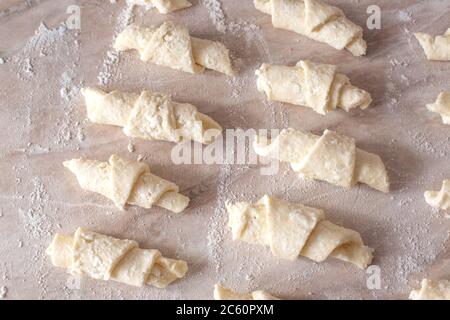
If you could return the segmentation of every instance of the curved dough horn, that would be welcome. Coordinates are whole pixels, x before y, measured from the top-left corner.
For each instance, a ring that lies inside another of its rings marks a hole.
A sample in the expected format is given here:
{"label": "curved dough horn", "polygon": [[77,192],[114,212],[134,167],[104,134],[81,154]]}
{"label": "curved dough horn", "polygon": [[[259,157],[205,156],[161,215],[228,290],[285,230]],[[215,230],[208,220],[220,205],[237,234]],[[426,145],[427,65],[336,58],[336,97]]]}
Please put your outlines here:
{"label": "curved dough horn", "polygon": [[95,160],[81,159],[75,159],[64,162],[64,166],[74,173],[81,187],[86,190],[99,193],[108,198],[114,201],[117,207],[121,209],[127,204],[134,205],[149,209],[154,205],[162,207],[176,213],[180,213],[186,208],[189,203],[189,198],[179,193],[178,192],[178,186],[151,173],[147,164],[134,161],[125,160],[115,155],[111,155],[109,163]]}
{"label": "curved dough horn", "polygon": [[175,280],[184,277],[188,269],[186,261],[164,258],[158,250],[140,249],[135,241],[118,239],[83,229],[79,227],[73,236],[60,234],[55,235],[51,244],[45,252],[50,256],[52,264],[57,267],[68,269],[72,274],[88,276],[95,279],[104,280],[112,280],[134,286],[152,285],[159,288],[164,288]]}
{"label": "curved dough horn", "polygon": [[231,229],[234,240],[241,240],[248,243],[269,246],[275,256],[287,259],[294,260],[300,255],[308,258],[316,262],[322,262],[330,256],[354,264],[360,268],[365,268],[371,263],[373,249],[365,246],[358,232],[341,227],[325,219],[323,211],[296,203],[292,203],[265,195],[255,204],[244,202],[228,205],[229,220],[228,225]]}
{"label": "curved dough horn", "polygon": [[116,91],[108,93],[96,88],[86,88],[81,90],[85,98],[88,116],[89,120],[95,123],[119,126],[124,128],[124,132],[127,136],[150,140],[160,140],[178,143],[188,140],[192,140],[205,144],[211,143],[215,138],[221,134],[222,129],[218,123],[208,116],[199,112],[196,107],[190,104],[174,102],[170,97],[164,94],[144,91],[140,94]]}
{"label": "curved dough horn", "polygon": [[339,134],[326,129],[321,137],[308,132],[302,132],[290,128],[282,130],[278,136],[273,140],[269,140],[265,137],[257,137],[253,145],[256,153],[261,156],[274,158],[282,161],[289,162],[293,170],[297,172],[303,177],[313,179],[326,181],[333,184],[344,187],[351,187],[358,182],[366,184],[375,189],[384,192],[389,192],[389,181],[385,166],[379,156],[356,148],[354,139]]}
{"label": "curved dough horn", "polygon": [[314,63],[310,61],[299,61],[296,66],[291,67],[287,66],[263,64],[256,72],[257,78],[257,87],[260,92],[264,92],[269,100],[282,102],[309,107],[318,113],[324,115],[338,108],[348,111],[355,108],[365,109],[371,104],[372,99],[369,93],[352,85],[347,77],[336,72],[336,66],[332,65]]}
{"label": "curved dough horn", "polygon": [[212,69],[230,76],[234,75],[228,50],[223,44],[219,42],[196,38],[190,36],[188,30],[182,26],[169,21],[164,23],[159,27],[142,27],[135,25],[128,26],[123,32],[119,34],[116,40],[115,45],[116,50],[120,51],[137,50],[140,54],[141,61],[148,62],[186,72],[193,73],[198,73],[203,72],[205,68]]}
{"label": "curved dough horn", "polygon": [[272,16],[272,23],[274,27],[293,31],[317,41],[327,44],[338,50],[346,49],[355,56],[361,56],[366,54],[367,45],[363,38],[363,29],[348,19],[342,10],[336,7],[329,5],[317,0],[254,0],[255,8]]}

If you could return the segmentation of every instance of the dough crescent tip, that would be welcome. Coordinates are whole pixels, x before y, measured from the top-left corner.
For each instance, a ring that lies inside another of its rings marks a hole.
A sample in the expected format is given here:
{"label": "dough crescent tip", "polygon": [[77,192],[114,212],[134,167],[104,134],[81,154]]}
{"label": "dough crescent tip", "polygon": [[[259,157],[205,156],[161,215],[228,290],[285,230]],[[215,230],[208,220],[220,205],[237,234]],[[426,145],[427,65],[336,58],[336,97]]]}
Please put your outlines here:
{"label": "dough crescent tip", "polygon": [[234,240],[240,240],[252,244],[265,246],[269,247],[273,254],[278,257],[289,260],[293,260],[301,256],[307,257],[315,262],[323,262],[329,257],[352,263],[361,269],[365,269],[372,262],[373,254],[373,249],[364,245],[362,238],[358,232],[337,225],[327,220],[322,210],[305,206],[299,203],[295,203],[264,195],[257,203],[239,203],[227,208],[229,216],[229,221],[228,225],[232,232]]}
{"label": "dough crescent tip", "polygon": [[81,188],[90,191],[98,193],[112,200],[119,209],[123,209],[125,204],[134,205],[144,208],[149,209],[154,205],[162,207],[175,213],[180,213],[187,208],[189,202],[189,198],[179,193],[178,186],[151,173],[148,165],[140,162],[127,160],[116,155],[112,155],[108,162],[86,159],[75,159],[64,162],[64,166],[68,168],[76,177]]}

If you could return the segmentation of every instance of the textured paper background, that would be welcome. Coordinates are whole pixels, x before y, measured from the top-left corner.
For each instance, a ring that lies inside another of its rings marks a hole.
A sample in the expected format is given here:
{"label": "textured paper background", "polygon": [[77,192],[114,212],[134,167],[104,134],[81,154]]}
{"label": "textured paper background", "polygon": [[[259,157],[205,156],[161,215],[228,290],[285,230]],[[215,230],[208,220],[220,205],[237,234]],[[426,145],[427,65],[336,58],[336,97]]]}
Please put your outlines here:
{"label": "textured paper background", "polygon": [[[194,7],[167,16],[137,8],[130,14],[124,2],[59,0],[34,1],[4,0],[0,3],[0,55],[7,62],[0,65],[0,95],[2,139],[0,146],[0,284],[6,298],[84,299],[99,298],[178,299],[211,299],[213,284],[219,282],[240,291],[264,289],[285,299],[356,299],[405,298],[423,277],[450,278],[448,241],[450,221],[426,205],[422,195],[425,190],[439,189],[443,179],[449,176],[450,127],[443,125],[438,115],[428,112],[424,105],[434,101],[440,91],[449,90],[450,63],[428,62],[411,32],[418,31],[441,35],[448,27],[449,1],[326,0],[341,7],[350,19],[365,27],[367,6],[377,4],[382,8],[382,30],[364,30],[369,49],[366,57],[358,58],[290,32],[272,28],[269,17],[255,10],[251,1],[225,0],[220,7],[214,7],[219,1],[193,1]],[[349,191],[325,183],[301,181],[285,164],[276,176],[260,176],[258,166],[228,165],[173,165],[170,160],[171,143],[129,139],[117,128],[88,123],[79,91],[80,87],[96,85],[109,89],[138,90],[149,89],[173,94],[175,100],[191,103],[220,122],[224,128],[294,128],[321,133],[326,127],[354,137],[361,148],[379,154],[387,165],[392,183],[392,193],[382,194],[361,185]],[[267,249],[231,241],[224,205],[228,201],[257,200],[264,192],[324,209],[329,219],[360,232],[365,242],[376,250],[374,263],[381,268],[382,289],[369,291],[366,286],[367,274],[351,265],[332,260],[319,265],[302,258],[294,262],[278,260]],[[143,248],[159,248],[166,256],[184,258],[191,266],[187,277],[166,289],[138,288],[86,279],[73,279],[63,270],[52,267],[44,252],[55,232],[73,232],[79,225],[118,237],[138,240]],[[191,204],[183,216],[171,215],[161,209],[146,210],[135,208],[120,213],[107,198],[80,190],[74,176],[62,168],[61,161],[76,157],[88,157],[106,160],[112,152],[135,159],[142,154],[154,173],[179,184],[183,193],[191,197]],[[375,102],[366,111],[336,112],[323,117],[306,108],[267,102],[263,94],[257,92],[254,71],[263,62],[291,65],[301,59],[337,64],[353,83],[371,92]],[[140,62],[134,52],[118,56],[110,47],[114,37],[128,22],[157,25],[166,19],[185,24],[194,36],[220,40],[231,50],[239,75],[233,79],[211,71],[197,76]],[[65,30],[61,25],[69,16],[65,10],[72,4],[81,5],[81,30]],[[127,151],[131,142],[135,152]]]}

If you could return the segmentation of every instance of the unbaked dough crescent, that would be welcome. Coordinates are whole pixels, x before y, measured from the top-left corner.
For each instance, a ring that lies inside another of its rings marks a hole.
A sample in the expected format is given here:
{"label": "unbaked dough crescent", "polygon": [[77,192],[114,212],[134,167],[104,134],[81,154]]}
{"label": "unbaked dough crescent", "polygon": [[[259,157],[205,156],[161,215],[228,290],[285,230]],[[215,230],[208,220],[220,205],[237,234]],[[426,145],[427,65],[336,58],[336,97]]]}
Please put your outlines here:
{"label": "unbaked dough crescent", "polygon": [[192,5],[189,1],[185,0],[126,0],[131,4],[135,5],[144,6],[148,10],[155,8],[161,13],[166,14],[178,10],[190,7]]}
{"label": "unbaked dough crescent", "polygon": [[189,198],[179,193],[178,186],[151,173],[148,165],[144,163],[133,161],[123,159],[116,155],[112,155],[109,160],[109,163],[95,160],[81,159],[75,159],[64,162],[64,166],[74,173],[80,185],[83,189],[98,193],[112,200],[118,208],[123,209],[126,204],[139,206],[148,209],[155,205],[159,206],[176,213],[182,212],[189,205]]}
{"label": "unbaked dough crescent", "polygon": [[116,91],[108,93],[96,88],[86,88],[81,90],[84,96],[89,120],[95,123],[111,125],[122,127],[124,132],[127,136],[151,140],[161,140],[178,143],[191,140],[206,144],[211,143],[223,130],[218,123],[208,116],[199,112],[192,104],[173,102],[170,96],[160,93],[153,93],[145,90],[140,94]]}
{"label": "unbaked dough crescent", "polygon": [[440,93],[435,103],[427,105],[427,109],[432,112],[438,113],[441,117],[444,124],[450,125],[450,92],[445,92]]}
{"label": "unbaked dough crescent", "polygon": [[416,33],[414,34],[417,39],[422,47],[425,53],[428,60],[445,61],[450,61],[450,27],[443,35],[434,37],[428,34],[422,33]]}
{"label": "unbaked dough crescent", "polygon": [[150,249],[140,249],[137,242],[130,240],[123,240],[78,228],[73,236],[60,234],[55,235],[51,244],[46,251],[54,266],[67,269],[71,274],[89,277],[100,280],[111,280],[134,286],[152,285],[159,288],[164,288],[174,281],[185,276],[188,269],[186,261],[164,258],[158,250]]}
{"label": "unbaked dough crescent", "polygon": [[346,49],[355,56],[361,56],[366,54],[367,45],[363,38],[363,29],[348,19],[342,10],[336,7],[329,5],[317,0],[254,0],[254,4],[257,9],[272,16],[272,23],[274,27],[293,31],[317,41],[327,44],[338,50]]}
{"label": "unbaked dough crescent", "polygon": [[185,27],[169,22],[165,22],[159,27],[143,27],[135,25],[130,25],[122,32],[118,36],[115,43],[115,48],[119,51],[138,50],[142,61],[156,64],[191,73],[198,73],[203,72],[205,68],[212,69],[230,76],[234,75],[232,68],[228,50],[223,44],[219,42],[196,38],[190,36],[188,31]]}
{"label": "unbaked dough crescent", "polygon": [[409,299],[414,300],[450,300],[450,281],[446,280],[442,280],[436,281],[427,279],[423,279],[421,283],[421,289],[411,291]]}
{"label": "unbaked dough crescent", "polygon": [[255,204],[244,202],[226,205],[229,216],[228,226],[231,228],[233,240],[240,240],[248,243],[269,246],[273,254],[278,257],[291,260],[297,259],[299,255],[308,258],[316,262],[322,262],[330,256],[354,264],[360,268],[365,268],[371,263],[373,249],[365,246],[358,232],[341,227],[326,220],[322,210],[305,206],[299,203],[293,203],[265,195]]}
{"label": "unbaked dough crescent", "polygon": [[428,204],[433,207],[438,208],[445,210],[450,209],[450,180],[445,179],[442,183],[442,186],[440,191],[426,191],[424,194],[425,199]]}
{"label": "unbaked dough crescent", "polygon": [[260,156],[269,157],[290,163],[293,170],[306,178],[320,180],[344,187],[351,187],[360,182],[380,191],[389,192],[389,181],[385,166],[379,156],[356,148],[354,139],[326,129],[321,137],[308,132],[302,132],[290,128],[282,130],[275,139],[269,140],[265,137],[257,136],[253,146],[256,153]]}
{"label": "unbaked dough crescent", "polygon": [[372,100],[371,95],[367,92],[352,85],[347,77],[344,75],[337,73],[337,66],[325,64],[320,64],[305,60],[306,61],[299,61],[296,66],[288,67],[290,66],[263,64],[257,72],[256,70],[258,91],[264,92],[269,100],[274,101],[278,101],[312,108],[316,112],[323,115],[338,108],[348,111],[355,108],[365,109],[371,104]]}
{"label": "unbaked dough crescent", "polygon": [[235,292],[233,290],[224,287],[217,283],[214,288],[214,299],[217,300],[280,300],[280,299],[270,294],[265,291],[261,290],[254,291],[248,294],[243,294]]}

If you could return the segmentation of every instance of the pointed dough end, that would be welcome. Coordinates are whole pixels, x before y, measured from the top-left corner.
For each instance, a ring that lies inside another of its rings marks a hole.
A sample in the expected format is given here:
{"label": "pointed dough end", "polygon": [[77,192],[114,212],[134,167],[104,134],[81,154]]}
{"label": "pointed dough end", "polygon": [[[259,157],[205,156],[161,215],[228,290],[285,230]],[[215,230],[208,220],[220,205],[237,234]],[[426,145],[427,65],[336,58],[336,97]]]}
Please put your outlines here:
{"label": "pointed dough end", "polygon": [[364,41],[362,37],[357,39],[347,46],[346,49],[353,55],[357,57],[361,56],[365,56],[367,53],[367,45],[366,41]]}
{"label": "pointed dough end", "polygon": [[445,91],[440,93],[435,103],[429,104],[426,105],[427,109],[432,112],[438,113],[441,117],[444,124],[450,124],[450,92]]}
{"label": "pointed dough end", "polygon": [[414,300],[450,300],[450,281],[446,280],[437,280],[423,279],[421,283],[421,288],[416,290],[412,290],[409,296],[409,299]]}
{"label": "pointed dough end", "polygon": [[433,198],[435,197],[437,193],[433,191],[426,191],[425,193],[424,191],[424,196],[425,200],[427,203],[428,204],[434,207],[436,205],[433,202]]}
{"label": "pointed dough end", "polygon": [[75,173],[75,170],[74,172],[76,165],[76,163],[82,159],[70,159],[72,160],[67,160],[63,162],[63,166],[68,169],[72,172]]}
{"label": "pointed dough end", "polygon": [[161,207],[171,211],[177,214],[182,212],[186,209],[189,204],[190,200],[189,198],[179,193],[175,192],[165,192],[161,197],[156,204],[157,205]]}

